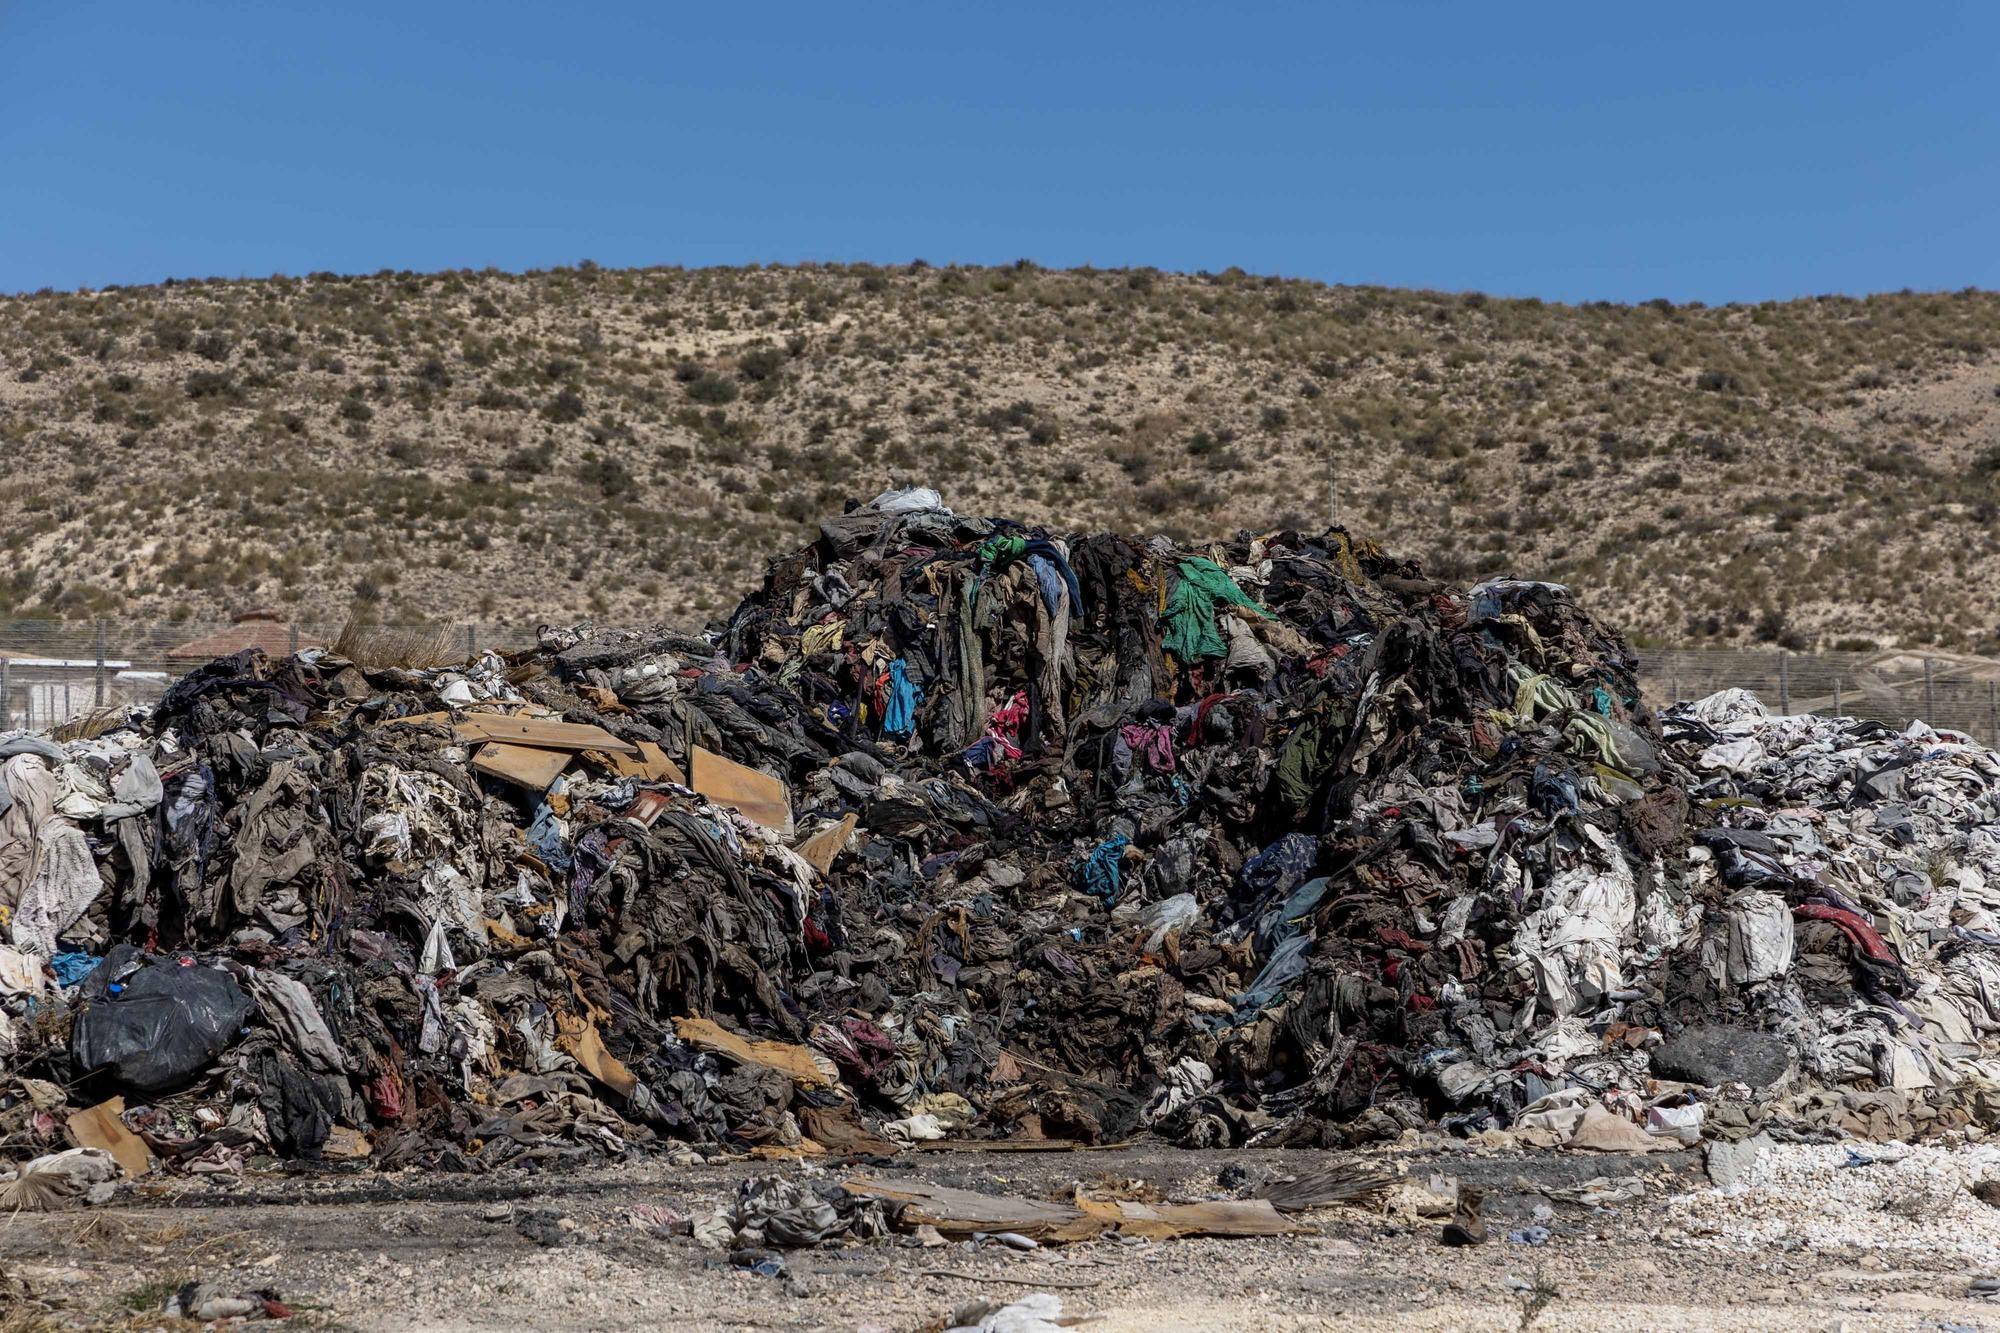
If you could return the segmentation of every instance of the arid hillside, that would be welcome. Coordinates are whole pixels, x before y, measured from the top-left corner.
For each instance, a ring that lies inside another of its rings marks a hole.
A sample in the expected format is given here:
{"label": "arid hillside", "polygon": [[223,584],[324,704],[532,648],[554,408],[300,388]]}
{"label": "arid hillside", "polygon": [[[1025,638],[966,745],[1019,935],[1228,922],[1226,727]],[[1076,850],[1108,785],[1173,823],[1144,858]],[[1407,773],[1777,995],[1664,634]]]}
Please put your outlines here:
{"label": "arid hillside", "polygon": [[1777,642],[1801,649],[1930,644],[1991,653],[2000,643],[2000,295],[1975,291],[1737,306],[1580,306],[1217,274],[940,268],[920,264],[721,270],[393,273],[222,281],[0,298],[0,617],[216,617],[253,604],[323,621],[359,607],[388,619],[702,619],[734,601],[820,515],[900,481],[926,481],[962,510],[1179,536],[1337,520],[1458,580],[1501,571],[1564,580],[1645,643]]}

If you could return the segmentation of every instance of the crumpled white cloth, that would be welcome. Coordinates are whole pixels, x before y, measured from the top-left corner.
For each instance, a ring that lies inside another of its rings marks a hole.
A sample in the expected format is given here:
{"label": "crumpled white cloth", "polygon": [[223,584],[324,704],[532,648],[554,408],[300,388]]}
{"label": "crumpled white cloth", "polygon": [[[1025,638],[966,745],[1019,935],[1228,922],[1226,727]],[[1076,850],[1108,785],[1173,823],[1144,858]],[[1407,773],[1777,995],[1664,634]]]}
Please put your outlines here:
{"label": "crumpled white cloth", "polygon": [[105,887],[82,831],[68,819],[58,816],[45,820],[38,835],[39,858],[34,876],[15,907],[11,929],[14,946],[37,957],[48,957],[56,951],[57,937],[80,919]]}

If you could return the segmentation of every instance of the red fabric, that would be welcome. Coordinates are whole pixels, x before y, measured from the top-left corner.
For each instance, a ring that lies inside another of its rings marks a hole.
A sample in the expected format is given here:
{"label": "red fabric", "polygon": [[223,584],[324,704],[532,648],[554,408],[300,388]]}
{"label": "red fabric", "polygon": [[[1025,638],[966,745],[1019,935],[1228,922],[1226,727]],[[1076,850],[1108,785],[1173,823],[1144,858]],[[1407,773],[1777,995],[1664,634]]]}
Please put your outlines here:
{"label": "red fabric", "polygon": [[1795,918],[1829,922],[1845,933],[1857,949],[1873,962],[1896,965],[1898,961],[1873,926],[1852,912],[1818,903],[1808,903],[1793,908]]}

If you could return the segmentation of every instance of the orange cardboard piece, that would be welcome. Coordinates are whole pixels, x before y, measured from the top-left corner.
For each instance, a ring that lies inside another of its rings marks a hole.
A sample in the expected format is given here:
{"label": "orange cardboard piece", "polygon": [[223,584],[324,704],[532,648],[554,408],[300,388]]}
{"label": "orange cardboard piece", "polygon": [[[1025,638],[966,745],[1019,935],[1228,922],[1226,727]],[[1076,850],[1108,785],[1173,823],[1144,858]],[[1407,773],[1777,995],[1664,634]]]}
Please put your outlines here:
{"label": "orange cardboard piece", "polygon": [[823,876],[829,873],[837,854],[845,848],[858,822],[857,815],[850,812],[836,825],[802,842],[794,849],[798,855],[812,865]]}
{"label": "orange cardboard piece", "polygon": [[633,711],[622,702],[612,690],[603,687],[590,685],[579,685],[575,687],[576,693],[600,712],[616,714],[629,714]]}
{"label": "orange cardboard piece", "polygon": [[828,1087],[834,1082],[818,1065],[807,1047],[782,1042],[746,1039],[728,1031],[708,1019],[677,1017],[673,1021],[677,1035],[699,1050],[726,1056],[740,1064],[752,1064],[785,1074],[795,1083],[808,1087]]}
{"label": "orange cardboard piece", "polygon": [[124,1098],[118,1096],[69,1116],[66,1123],[70,1138],[80,1147],[101,1149],[110,1153],[128,1178],[146,1175],[152,1167],[152,1155],[144,1140],[127,1129],[120,1118],[124,1108]]}
{"label": "orange cardboard piece", "polygon": [[573,755],[565,751],[504,743],[486,743],[473,757],[470,765],[474,770],[537,792],[544,792],[571,762]]}
{"label": "orange cardboard piece", "polygon": [[731,808],[755,822],[789,837],[794,829],[788,789],[782,780],[735,762],[696,746],[690,749],[691,788],[717,804]]}
{"label": "orange cardboard piece", "polygon": [[639,1082],[628,1068],[607,1050],[595,1025],[585,1020],[559,1015],[557,1044],[575,1059],[590,1076],[622,1096],[630,1096]]}

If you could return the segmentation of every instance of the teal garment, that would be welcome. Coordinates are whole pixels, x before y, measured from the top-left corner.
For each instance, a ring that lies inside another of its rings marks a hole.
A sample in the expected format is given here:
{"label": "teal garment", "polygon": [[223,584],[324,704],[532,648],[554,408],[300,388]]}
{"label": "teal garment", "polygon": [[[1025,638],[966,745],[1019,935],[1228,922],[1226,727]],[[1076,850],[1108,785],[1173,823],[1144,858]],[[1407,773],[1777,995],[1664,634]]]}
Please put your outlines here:
{"label": "teal garment", "polygon": [[1122,858],[1130,839],[1121,832],[1102,842],[1078,868],[1077,877],[1078,887],[1102,900],[1106,907],[1115,906],[1122,892]]}
{"label": "teal garment", "polygon": [[1196,557],[1177,562],[1176,577],[1161,619],[1166,626],[1163,648],[1182,662],[1226,656],[1227,646],[1217,627],[1217,607],[1225,603],[1241,606],[1263,617],[1269,614],[1243,592],[1224,569],[1208,559]]}

